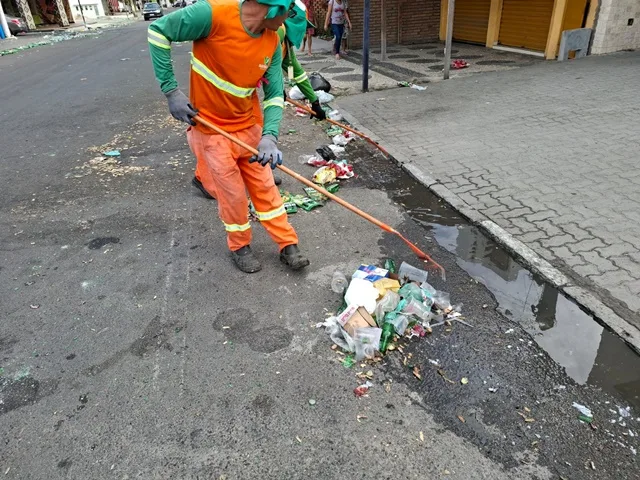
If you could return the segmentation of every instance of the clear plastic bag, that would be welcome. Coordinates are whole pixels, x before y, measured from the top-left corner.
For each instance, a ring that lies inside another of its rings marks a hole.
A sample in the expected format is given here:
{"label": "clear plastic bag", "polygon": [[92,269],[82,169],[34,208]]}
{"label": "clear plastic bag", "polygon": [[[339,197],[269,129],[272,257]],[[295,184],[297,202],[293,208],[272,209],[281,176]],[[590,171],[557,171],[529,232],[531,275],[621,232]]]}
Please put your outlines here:
{"label": "clear plastic bag", "polygon": [[394,325],[395,330],[398,335],[402,335],[404,333],[408,326],[409,320],[405,315],[399,315],[394,318],[395,319],[389,320],[388,321],[388,322]]}
{"label": "clear plastic bag", "polygon": [[[320,103],[323,104],[332,102],[335,98],[334,96],[328,93],[321,90],[320,90],[315,91],[315,92],[317,96]],[[292,97],[291,97],[289,98],[296,99]],[[298,87],[293,87],[296,88]]]}
{"label": "clear plastic bag", "polygon": [[428,322],[431,318],[431,313],[430,309],[421,302],[415,299],[416,298],[411,298],[402,311],[404,314],[414,315],[419,318],[423,321]]}
{"label": "clear plastic bag", "polygon": [[421,288],[417,285],[413,283],[408,283],[401,287],[398,293],[404,298],[408,300],[413,298],[421,302],[422,302],[423,298],[423,294]]}
{"label": "clear plastic bag", "polygon": [[398,271],[398,275],[401,280],[404,279],[417,282],[419,283],[423,283],[427,281],[428,273],[424,270],[419,269],[403,261]]}
{"label": "clear plastic bag", "polygon": [[298,86],[293,86],[289,91],[288,97],[293,100],[304,100],[305,98],[304,94],[301,91]]}
{"label": "clear plastic bag", "polygon": [[400,300],[400,296],[396,293],[390,290],[388,290],[382,298],[377,304],[374,313],[378,325],[382,325],[384,322],[384,318],[385,314],[394,311],[398,304]]}
{"label": "clear plastic bag", "polygon": [[375,358],[375,352],[379,350],[380,338],[383,331],[379,328],[375,328],[372,327],[368,328],[356,328],[354,337],[355,349],[355,358],[357,362],[366,358]]}
{"label": "clear plastic bag", "polygon": [[325,331],[330,337],[333,342],[345,351],[351,352],[355,352],[355,343],[353,339],[341,326],[338,322],[337,317],[329,317],[325,322],[317,325],[325,327]]}

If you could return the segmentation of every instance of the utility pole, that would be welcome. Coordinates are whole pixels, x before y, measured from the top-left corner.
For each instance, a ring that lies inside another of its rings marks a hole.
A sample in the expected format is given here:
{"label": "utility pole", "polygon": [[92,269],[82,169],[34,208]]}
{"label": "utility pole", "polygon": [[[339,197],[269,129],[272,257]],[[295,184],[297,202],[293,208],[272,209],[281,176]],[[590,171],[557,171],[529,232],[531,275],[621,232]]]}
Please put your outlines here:
{"label": "utility pole", "polygon": [[387,61],[387,45],[386,16],[385,0],[381,0],[380,4],[381,12],[381,61]]}
{"label": "utility pole", "polygon": [[83,23],[86,30],[86,22],[82,5],[81,6],[80,0],[78,0],[78,5],[80,9],[81,14],[83,19]]}
{"label": "utility pole", "polygon": [[7,23],[3,8],[2,9],[2,4],[0,1],[0,28],[2,28],[4,35],[5,38],[9,38],[12,36]]}
{"label": "utility pole", "polygon": [[362,84],[362,91],[367,93],[368,89],[369,63],[369,34],[370,12],[370,0],[364,0],[364,7],[363,30],[363,52],[362,67],[363,71]]}
{"label": "utility pole", "polygon": [[451,58],[452,38],[454,18],[455,0],[448,0],[447,19],[446,41],[445,45],[444,60],[444,79],[449,79],[449,75],[451,62]]}

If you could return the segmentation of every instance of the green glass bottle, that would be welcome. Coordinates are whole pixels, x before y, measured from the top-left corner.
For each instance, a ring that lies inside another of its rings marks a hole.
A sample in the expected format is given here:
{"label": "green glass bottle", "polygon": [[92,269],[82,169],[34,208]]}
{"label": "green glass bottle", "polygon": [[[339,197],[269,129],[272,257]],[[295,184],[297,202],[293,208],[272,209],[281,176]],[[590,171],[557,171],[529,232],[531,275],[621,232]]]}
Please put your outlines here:
{"label": "green glass bottle", "polygon": [[381,353],[385,353],[389,345],[392,340],[395,333],[395,328],[393,324],[389,322],[385,322],[385,323],[382,329],[380,344],[379,350]]}
{"label": "green glass bottle", "polygon": [[395,273],[397,272],[396,265],[393,259],[389,258],[388,257],[385,261],[384,268],[390,272],[391,273]]}

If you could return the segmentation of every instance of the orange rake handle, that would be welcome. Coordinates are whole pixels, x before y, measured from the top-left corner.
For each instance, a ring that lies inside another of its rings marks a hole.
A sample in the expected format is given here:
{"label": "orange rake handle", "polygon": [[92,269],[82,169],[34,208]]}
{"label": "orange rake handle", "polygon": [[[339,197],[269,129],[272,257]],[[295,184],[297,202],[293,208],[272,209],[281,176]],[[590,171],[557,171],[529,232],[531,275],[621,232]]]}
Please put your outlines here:
{"label": "orange rake handle", "polygon": [[[402,239],[420,259],[433,264],[441,273],[444,279],[444,269],[429,256],[391,227],[339,197],[331,193],[290,169],[282,165],[278,165],[279,169],[304,184],[310,187],[354,213],[367,220],[385,231],[396,235]],[[258,150],[242,141],[211,123],[198,116],[193,118],[203,125],[242,147],[254,155],[259,155]]]}
{"label": "orange rake handle", "polygon": [[[385,156],[390,157],[389,153],[382,147],[379,144],[363,133],[356,130],[348,126],[333,120],[329,118],[326,118],[326,121],[341,128],[350,132],[362,138],[374,146],[384,154]],[[284,99],[291,104],[312,115],[316,115],[314,111],[305,105],[290,99],[290,98]]]}

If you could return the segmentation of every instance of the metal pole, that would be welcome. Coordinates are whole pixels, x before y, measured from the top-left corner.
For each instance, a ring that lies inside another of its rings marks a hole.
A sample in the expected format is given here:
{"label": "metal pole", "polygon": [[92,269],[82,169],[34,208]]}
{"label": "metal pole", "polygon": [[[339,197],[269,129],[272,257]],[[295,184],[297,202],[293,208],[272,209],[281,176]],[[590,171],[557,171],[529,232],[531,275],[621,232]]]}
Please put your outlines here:
{"label": "metal pole", "polygon": [[385,0],[381,0],[381,60],[386,62],[387,58],[387,40],[386,23]]}
{"label": "metal pole", "polygon": [[86,30],[86,22],[83,11],[82,4],[81,6],[80,0],[78,0],[78,5],[80,9],[83,20],[84,26]]}
{"label": "metal pole", "polygon": [[363,54],[362,67],[363,71],[362,84],[362,91],[367,93],[368,89],[369,63],[369,35],[370,13],[370,0],[364,0],[363,34]]}
{"label": "metal pole", "polygon": [[446,41],[445,45],[444,60],[444,79],[449,79],[449,75],[451,60],[452,35],[453,31],[454,16],[455,4],[455,0],[448,0],[447,19]]}
{"label": "metal pole", "polygon": [[2,9],[2,4],[0,1],[0,28],[2,28],[4,33],[5,38],[9,38],[12,36],[8,25],[6,19],[3,8]]}

